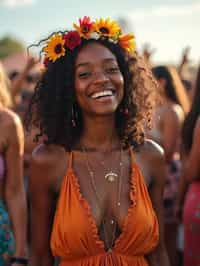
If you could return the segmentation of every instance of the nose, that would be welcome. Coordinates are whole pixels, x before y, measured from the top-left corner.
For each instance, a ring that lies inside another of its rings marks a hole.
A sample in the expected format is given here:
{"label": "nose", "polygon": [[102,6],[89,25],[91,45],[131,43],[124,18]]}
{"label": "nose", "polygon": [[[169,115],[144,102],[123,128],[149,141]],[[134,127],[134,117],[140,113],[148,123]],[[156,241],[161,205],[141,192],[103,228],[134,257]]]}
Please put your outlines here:
{"label": "nose", "polygon": [[95,72],[94,75],[94,81],[93,79],[94,83],[103,83],[108,81],[109,79],[107,75],[104,71],[97,71],[99,72]]}

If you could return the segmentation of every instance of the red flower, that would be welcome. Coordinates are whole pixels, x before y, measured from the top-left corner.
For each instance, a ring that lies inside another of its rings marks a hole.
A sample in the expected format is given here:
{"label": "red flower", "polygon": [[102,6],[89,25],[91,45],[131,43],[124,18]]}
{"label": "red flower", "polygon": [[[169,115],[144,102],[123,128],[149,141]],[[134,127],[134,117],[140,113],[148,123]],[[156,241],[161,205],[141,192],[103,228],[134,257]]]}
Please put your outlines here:
{"label": "red flower", "polygon": [[79,32],[80,36],[86,38],[86,39],[90,37],[90,34],[93,30],[93,24],[94,24],[90,19],[90,17],[86,16],[84,16],[83,19],[79,19],[79,26],[75,24],[73,24],[74,28]]}
{"label": "red flower", "polygon": [[76,31],[70,31],[64,35],[63,38],[65,41],[65,46],[70,49],[72,50],[81,43],[81,39],[79,33]]}
{"label": "red flower", "polygon": [[45,56],[43,63],[45,67],[48,67],[49,62],[50,62],[48,58],[46,57]]}
{"label": "red flower", "polygon": [[89,17],[85,16],[84,16],[82,20],[80,18],[79,20],[80,26],[82,30],[82,33],[86,33],[90,32],[91,28],[92,28],[93,22],[91,22]]}

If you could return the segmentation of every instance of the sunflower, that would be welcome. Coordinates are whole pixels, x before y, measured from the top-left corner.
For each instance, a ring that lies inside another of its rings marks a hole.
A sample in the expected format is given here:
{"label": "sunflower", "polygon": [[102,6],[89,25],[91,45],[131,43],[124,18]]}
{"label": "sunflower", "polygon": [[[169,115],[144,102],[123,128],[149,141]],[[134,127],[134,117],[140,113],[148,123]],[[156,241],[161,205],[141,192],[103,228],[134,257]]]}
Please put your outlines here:
{"label": "sunflower", "polygon": [[122,48],[128,52],[134,52],[136,47],[135,40],[135,38],[133,34],[125,34],[127,35],[123,35],[119,36],[119,44]]}
{"label": "sunflower", "polygon": [[95,21],[94,26],[96,32],[98,32],[101,36],[106,37],[112,38],[114,39],[118,38],[119,35],[121,31],[120,27],[116,21],[111,21],[110,18],[104,19],[100,18],[100,19]]}
{"label": "sunflower", "polygon": [[51,61],[55,62],[60,57],[65,55],[65,50],[64,45],[65,41],[63,39],[62,35],[58,33],[57,33],[50,37],[50,38],[47,42],[47,44],[43,49],[46,55],[46,59],[47,58]]}
{"label": "sunflower", "polygon": [[79,19],[79,26],[74,23],[73,26],[76,30],[77,30],[81,37],[88,39],[90,38],[90,34],[94,31],[93,27],[93,23],[90,19],[90,17],[84,16],[83,19]]}

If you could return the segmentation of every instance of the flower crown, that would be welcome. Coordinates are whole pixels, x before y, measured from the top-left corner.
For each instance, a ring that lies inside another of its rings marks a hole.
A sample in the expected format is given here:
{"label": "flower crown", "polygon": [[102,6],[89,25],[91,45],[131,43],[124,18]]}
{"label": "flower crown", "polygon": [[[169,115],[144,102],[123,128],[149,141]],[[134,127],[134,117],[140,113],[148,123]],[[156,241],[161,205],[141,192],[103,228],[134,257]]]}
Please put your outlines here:
{"label": "flower crown", "polygon": [[70,50],[72,50],[82,43],[80,42],[84,39],[88,40],[89,39],[96,39],[94,40],[105,39],[111,42],[117,44],[127,52],[134,52],[135,48],[135,40],[133,34],[129,34],[123,35],[120,27],[116,21],[111,21],[110,18],[104,19],[101,18],[95,21],[91,21],[90,17],[84,16],[83,19],[79,19],[79,25],[73,23],[74,30],[63,32],[54,33],[46,40],[46,44],[42,49],[42,53],[44,53],[44,63],[46,67],[49,62],[54,62],[58,59],[66,54]]}

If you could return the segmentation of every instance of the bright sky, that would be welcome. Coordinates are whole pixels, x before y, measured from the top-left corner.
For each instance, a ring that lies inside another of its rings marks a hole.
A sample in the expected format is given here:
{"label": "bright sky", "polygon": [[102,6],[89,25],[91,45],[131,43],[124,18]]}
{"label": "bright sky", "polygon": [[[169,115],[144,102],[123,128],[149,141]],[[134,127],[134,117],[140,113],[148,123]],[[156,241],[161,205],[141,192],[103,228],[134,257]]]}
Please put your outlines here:
{"label": "bright sky", "polygon": [[157,49],[153,57],[154,62],[169,63],[167,62],[177,63],[181,56],[182,49],[187,46],[191,46],[190,56],[193,62],[197,64],[200,60],[200,0],[169,0],[165,1],[161,0],[72,0],[58,0],[54,1],[46,0],[0,0],[0,38],[6,34],[11,34],[23,41],[28,45],[36,42],[45,37],[53,31],[57,30],[70,29],[73,22],[77,21],[79,17],[83,17],[84,15],[88,15],[92,18],[107,17],[111,17],[112,19],[125,18],[129,21],[129,29],[135,33],[137,46],[140,51],[145,42],[149,42],[151,47]]}

